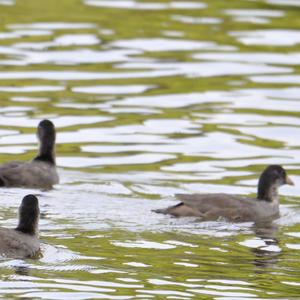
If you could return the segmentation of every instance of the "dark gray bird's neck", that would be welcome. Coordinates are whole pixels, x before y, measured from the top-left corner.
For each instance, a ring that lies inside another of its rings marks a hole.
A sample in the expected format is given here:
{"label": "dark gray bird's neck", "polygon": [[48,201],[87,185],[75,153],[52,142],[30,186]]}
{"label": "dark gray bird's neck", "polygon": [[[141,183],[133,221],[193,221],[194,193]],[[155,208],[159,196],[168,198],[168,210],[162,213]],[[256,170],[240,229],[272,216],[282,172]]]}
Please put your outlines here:
{"label": "dark gray bird's neck", "polygon": [[23,233],[35,236],[39,235],[38,234],[38,219],[40,218],[36,217],[37,218],[20,217],[19,223],[15,230]]}
{"label": "dark gray bird's neck", "polygon": [[279,197],[278,192],[278,187],[274,184],[262,184],[260,183],[258,187],[257,199],[266,201],[270,202],[274,202],[278,201]]}
{"label": "dark gray bird's neck", "polygon": [[54,143],[52,140],[51,142],[47,141],[48,142],[42,142],[41,141],[38,155],[36,156],[34,160],[37,161],[42,161],[47,162],[51,164],[55,165],[55,150]]}

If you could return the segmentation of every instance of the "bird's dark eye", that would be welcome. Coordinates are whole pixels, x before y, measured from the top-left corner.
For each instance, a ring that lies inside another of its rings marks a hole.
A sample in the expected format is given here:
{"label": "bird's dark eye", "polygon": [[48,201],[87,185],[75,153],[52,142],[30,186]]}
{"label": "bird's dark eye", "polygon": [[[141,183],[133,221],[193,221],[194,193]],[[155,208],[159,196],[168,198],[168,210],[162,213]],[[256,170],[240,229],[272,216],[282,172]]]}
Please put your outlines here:
{"label": "bird's dark eye", "polygon": [[274,175],[277,177],[282,178],[280,177],[285,177],[285,171],[282,169],[277,168],[277,169],[274,170]]}
{"label": "bird's dark eye", "polygon": [[281,170],[278,170],[278,175],[281,177],[285,177],[285,171],[283,169],[279,169]]}

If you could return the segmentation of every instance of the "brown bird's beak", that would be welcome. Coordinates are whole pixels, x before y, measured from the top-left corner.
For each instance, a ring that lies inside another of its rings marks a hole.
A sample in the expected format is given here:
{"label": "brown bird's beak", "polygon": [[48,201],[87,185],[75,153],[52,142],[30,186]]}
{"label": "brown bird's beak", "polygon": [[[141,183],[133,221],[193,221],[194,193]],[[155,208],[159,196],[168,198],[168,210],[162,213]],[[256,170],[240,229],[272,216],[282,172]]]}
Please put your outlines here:
{"label": "brown bird's beak", "polygon": [[286,184],[290,185],[294,185],[294,183],[289,176],[287,176],[285,182]]}

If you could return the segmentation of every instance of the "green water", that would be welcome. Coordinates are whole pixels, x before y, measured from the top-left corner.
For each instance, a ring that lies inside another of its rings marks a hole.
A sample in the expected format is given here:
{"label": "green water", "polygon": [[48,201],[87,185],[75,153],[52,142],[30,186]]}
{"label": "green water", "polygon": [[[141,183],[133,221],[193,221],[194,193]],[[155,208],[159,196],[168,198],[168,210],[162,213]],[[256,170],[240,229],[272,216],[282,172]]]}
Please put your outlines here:
{"label": "green water", "polygon": [[[0,297],[4,299],[222,299],[299,299],[300,290],[299,173],[300,143],[300,72],[300,2],[295,0],[170,1],[74,0],[0,0],[0,161],[29,160],[36,154],[36,126],[41,119],[50,118],[57,127],[57,161],[61,183],[50,192],[19,189],[1,189],[1,226],[13,227],[16,223],[16,211],[23,196],[30,192],[38,193],[41,207],[40,235],[43,257],[26,260],[1,259]],[[223,192],[255,196],[258,175],[267,164],[284,164],[296,186],[281,188],[281,217],[268,228],[255,228],[252,223],[234,224],[223,222],[200,222],[192,218],[178,219],[152,213],[152,209],[161,208],[176,203],[174,193]]]}

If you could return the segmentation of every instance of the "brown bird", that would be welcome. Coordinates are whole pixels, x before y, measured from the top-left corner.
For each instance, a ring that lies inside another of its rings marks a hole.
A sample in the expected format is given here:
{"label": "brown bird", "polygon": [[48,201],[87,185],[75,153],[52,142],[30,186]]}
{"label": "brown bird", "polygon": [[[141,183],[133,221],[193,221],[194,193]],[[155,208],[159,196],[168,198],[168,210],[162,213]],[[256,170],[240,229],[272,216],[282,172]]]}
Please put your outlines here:
{"label": "brown bird", "polygon": [[177,217],[183,217],[190,216],[201,217],[202,221],[209,220],[217,220],[220,218],[224,218],[229,221],[236,222],[243,222],[252,221],[257,222],[271,220],[279,216],[279,201],[278,188],[285,184],[294,185],[293,181],[288,177],[285,170],[280,165],[270,165],[264,170],[259,179],[258,186],[257,198],[247,198],[234,195],[221,193],[203,194],[177,194],[176,197],[182,201],[178,204],[167,208],[154,210],[155,213],[170,214]]}
{"label": "brown bird", "polygon": [[56,135],[55,128],[52,122],[48,120],[44,120],[39,123],[37,130],[37,135],[39,142],[39,151],[37,156],[32,161],[26,162],[15,161],[9,162],[0,166],[0,186],[11,187],[20,187],[43,188],[48,189],[59,182],[59,178],[56,170],[55,155],[55,141]]}
{"label": "brown bird", "polygon": [[33,195],[26,195],[23,199],[21,204],[19,208],[19,222],[17,228],[11,229],[0,227],[0,257],[19,258],[25,258],[34,256],[40,250],[40,245],[38,237],[38,225],[40,212],[39,209],[38,199]]}

